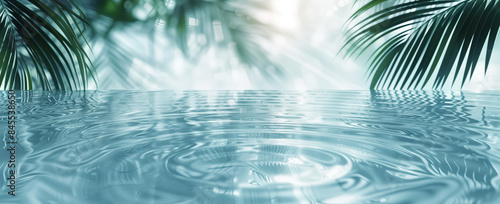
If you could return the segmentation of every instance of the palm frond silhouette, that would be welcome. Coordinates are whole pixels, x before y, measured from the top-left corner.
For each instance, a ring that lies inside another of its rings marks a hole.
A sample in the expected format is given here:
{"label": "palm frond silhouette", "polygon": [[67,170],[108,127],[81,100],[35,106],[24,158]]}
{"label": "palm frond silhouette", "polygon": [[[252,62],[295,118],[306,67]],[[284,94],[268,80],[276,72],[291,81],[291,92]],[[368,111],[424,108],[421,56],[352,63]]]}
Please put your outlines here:
{"label": "palm frond silhouette", "polygon": [[[354,27],[350,28],[343,48],[346,52],[346,57],[358,56],[382,39],[382,43],[371,56],[370,61],[369,74],[371,78],[371,88],[390,88],[399,89],[425,87],[430,81],[435,89],[443,88],[446,82],[452,79],[452,85],[458,81],[462,88],[467,79],[471,78],[474,71],[480,61],[481,53],[486,47],[485,59],[485,70],[487,70],[491,59],[493,49],[500,25],[500,1],[494,0],[404,0],[391,1],[383,0],[369,0],[351,16],[350,23],[354,23]],[[393,3],[387,7],[382,4]]]}
{"label": "palm frond silhouette", "polygon": [[[3,40],[0,55],[2,89],[78,90],[86,88],[92,79],[96,82],[97,71],[102,67],[111,67],[115,74],[111,75],[126,87],[130,86],[127,74],[127,69],[131,63],[133,52],[127,49],[118,41],[108,34],[131,23],[140,23],[152,29],[159,22],[165,23],[167,38],[172,39],[187,58],[194,62],[210,45],[233,50],[242,62],[250,66],[265,67],[272,63],[265,51],[254,40],[260,38],[266,38],[273,28],[252,18],[245,8],[253,8],[266,9],[266,3],[257,1],[243,4],[239,2],[227,0],[206,1],[202,0],[153,0],[89,1],[76,3],[71,0],[0,0],[0,34]],[[107,44],[97,54],[87,48],[89,43],[93,45],[97,42]],[[146,16],[139,18],[134,13],[136,9],[143,9],[147,4],[150,8]],[[194,45],[187,43],[193,36],[198,39]],[[94,53],[97,59],[89,59]]]}
{"label": "palm frond silhouette", "polygon": [[0,84],[3,89],[32,89],[37,88],[45,90],[63,90],[86,89],[90,79],[95,79],[93,67],[86,49],[85,39],[82,35],[87,26],[85,16],[76,3],[71,0],[62,1],[58,0],[45,1],[33,0],[0,0],[0,37],[2,41],[0,49]]}

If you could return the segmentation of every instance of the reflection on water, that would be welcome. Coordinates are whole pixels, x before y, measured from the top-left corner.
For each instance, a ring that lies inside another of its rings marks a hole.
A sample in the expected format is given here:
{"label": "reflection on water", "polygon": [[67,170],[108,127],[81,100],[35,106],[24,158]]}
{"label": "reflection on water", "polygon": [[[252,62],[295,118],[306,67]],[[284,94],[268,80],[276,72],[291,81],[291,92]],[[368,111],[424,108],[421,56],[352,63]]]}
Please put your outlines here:
{"label": "reflection on water", "polygon": [[[194,91],[122,92],[85,92],[63,93],[31,92],[19,93],[19,110],[18,195],[14,200],[5,193],[0,194],[1,203],[230,203],[294,203],[301,202],[338,203],[408,203],[479,202],[494,203],[500,201],[500,102],[500,92],[481,93],[405,91],[353,92],[320,91],[308,92],[250,91]],[[1,107],[7,110],[6,93],[2,92]],[[4,178],[7,174],[6,159],[1,159]],[[2,158],[8,158],[4,150],[0,153]],[[6,186],[2,186],[2,192],[7,192]]]}

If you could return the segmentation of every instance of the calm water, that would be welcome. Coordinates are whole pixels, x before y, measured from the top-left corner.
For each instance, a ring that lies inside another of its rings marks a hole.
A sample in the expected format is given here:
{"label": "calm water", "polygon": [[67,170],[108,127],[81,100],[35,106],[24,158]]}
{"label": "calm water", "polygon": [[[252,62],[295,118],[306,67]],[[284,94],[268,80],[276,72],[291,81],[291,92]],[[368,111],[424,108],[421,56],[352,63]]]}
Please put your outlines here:
{"label": "calm water", "polygon": [[[7,186],[2,182],[0,203],[44,203],[89,203],[218,203],[490,203],[500,203],[500,92],[471,93],[465,92],[426,92],[422,91],[352,92],[320,91],[305,92],[271,91],[188,91],[132,92],[109,91],[103,92],[50,93],[44,92],[18,92],[18,136],[19,140],[17,156],[18,173],[15,199],[7,194]],[[4,182],[8,174],[7,161],[9,156],[4,148],[0,153]],[[7,93],[2,91],[0,102],[3,113],[7,111]],[[7,128],[6,115],[2,113],[0,131],[5,132]]]}

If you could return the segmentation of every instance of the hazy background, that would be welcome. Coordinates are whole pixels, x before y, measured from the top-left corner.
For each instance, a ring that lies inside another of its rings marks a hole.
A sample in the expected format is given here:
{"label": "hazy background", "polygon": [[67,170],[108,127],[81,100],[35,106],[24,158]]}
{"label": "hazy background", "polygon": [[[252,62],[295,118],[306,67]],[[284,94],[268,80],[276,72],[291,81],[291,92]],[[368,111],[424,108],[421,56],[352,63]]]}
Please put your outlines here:
{"label": "hazy background", "polygon": [[[252,39],[271,61],[267,67],[247,65],[241,62],[230,47],[235,45],[230,43],[226,46],[211,46],[196,52],[197,47],[208,44],[210,40],[206,35],[194,32],[189,35],[188,46],[195,48],[190,58],[186,56],[176,42],[177,39],[165,35],[164,22],[160,20],[148,25],[141,23],[130,23],[126,25],[118,25],[108,33],[115,44],[102,40],[91,40],[93,52],[97,60],[99,81],[98,88],[102,90],[129,89],[151,90],[172,89],[286,89],[302,90],[315,89],[363,90],[369,88],[368,84],[369,80],[365,74],[367,65],[365,60],[370,51],[358,60],[343,60],[342,54],[338,54],[342,44],[346,21],[355,8],[351,0],[271,0],[265,1],[269,9],[247,9],[248,15],[267,25],[258,29],[248,29],[252,34]],[[473,91],[492,90],[500,90],[500,47],[497,43],[497,49],[493,54],[492,63],[485,77],[481,62],[477,68],[472,81],[466,84],[464,89]],[[223,41],[225,37],[222,32],[217,32],[221,27],[220,22],[212,22],[215,41]],[[145,16],[152,9],[152,5],[144,4],[141,9],[134,9],[133,14],[138,17]],[[194,15],[189,20],[189,30],[195,30],[207,19],[199,19]],[[101,19],[104,30],[107,25],[105,20]],[[241,4],[244,11],[246,5]],[[235,4],[243,2],[236,0]],[[449,85],[444,89],[450,89]]]}

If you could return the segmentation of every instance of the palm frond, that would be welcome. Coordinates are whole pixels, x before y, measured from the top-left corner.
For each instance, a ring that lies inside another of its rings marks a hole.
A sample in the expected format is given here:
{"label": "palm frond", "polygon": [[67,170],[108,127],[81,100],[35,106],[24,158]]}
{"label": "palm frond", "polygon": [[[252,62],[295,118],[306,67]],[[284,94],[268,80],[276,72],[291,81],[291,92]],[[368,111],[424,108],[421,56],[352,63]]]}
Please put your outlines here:
{"label": "palm frond", "polygon": [[109,88],[110,84],[116,83],[122,85],[126,89],[133,89],[133,84],[134,78],[129,77],[129,69],[133,62],[130,51],[131,49],[126,49],[123,45],[118,43],[113,40],[109,39],[94,39],[92,43],[96,44],[100,43],[103,46],[99,49],[93,49],[96,55],[96,59],[94,62],[99,75],[101,86]]}
{"label": "palm frond", "polygon": [[500,1],[494,0],[415,0],[397,1],[395,5],[383,8],[375,9],[375,7],[387,2],[387,0],[370,0],[351,16],[350,20],[356,23],[350,30],[343,48],[346,52],[346,57],[358,56],[372,46],[383,40],[371,57],[369,73],[372,78],[371,88],[416,88],[420,85],[423,89],[434,77],[433,88],[442,88],[448,80],[452,79],[452,87],[455,82],[461,81],[461,88],[467,80],[471,78],[480,59],[481,53],[486,45],[485,70],[487,70],[491,57],[493,48],[500,24]]}
{"label": "palm frond", "polygon": [[[194,60],[192,56],[197,56],[211,45],[217,46],[228,49],[233,49],[241,62],[251,67],[266,68],[272,61],[267,55],[266,50],[262,49],[257,42],[258,39],[264,39],[268,38],[270,33],[275,32],[279,32],[275,28],[257,20],[252,17],[252,9],[263,11],[270,10],[269,6],[266,1],[252,1],[218,0],[211,1],[201,0],[175,0],[163,2],[162,0],[152,0],[155,2],[160,2],[156,7],[155,11],[167,11],[164,16],[166,27],[171,38],[176,39],[178,46],[183,52],[185,56]],[[196,37],[194,45],[189,43],[190,37]],[[164,9],[158,9],[163,5]]]}
{"label": "palm frond", "polygon": [[134,59],[138,57],[137,47],[129,45],[131,43],[137,45],[141,43],[134,40],[127,41],[116,37],[116,33],[120,33],[124,36],[128,35],[126,29],[135,23],[142,23],[133,14],[134,10],[141,6],[139,0],[121,0],[117,1],[111,0],[89,0],[84,2],[83,1],[81,6],[85,12],[86,17],[93,29],[88,30],[85,34],[86,38],[92,48],[92,53],[96,56],[93,63],[100,80],[98,86],[106,88],[111,86],[111,84],[116,85],[124,89],[133,89],[134,86],[138,87],[135,82],[136,77],[130,77],[129,72]]}
{"label": "palm frond", "polygon": [[270,57],[260,45],[263,40],[270,39],[270,34],[277,32],[274,28],[251,17],[252,9],[261,11],[272,10],[266,1],[256,0],[249,1],[237,0],[136,0],[89,0],[84,3],[86,14],[93,28],[86,36],[93,45],[107,44],[101,50],[99,45],[94,51],[96,56],[95,65],[104,86],[112,81],[122,87],[134,87],[135,78],[128,77],[133,58],[143,59],[143,50],[134,49],[124,45],[131,43],[120,41],[114,34],[119,33],[123,35],[132,27],[141,27],[141,32],[150,33],[149,39],[154,46],[154,40],[158,34],[166,34],[158,37],[166,38],[169,42],[173,42],[178,46],[166,48],[170,50],[179,49],[190,62],[196,64],[203,54],[209,49],[218,48],[226,54],[234,55],[242,63],[250,67],[267,68],[272,64]]}
{"label": "palm frond", "polygon": [[2,41],[0,49],[0,84],[3,89],[21,89],[68,90],[85,89],[90,78],[95,80],[93,67],[85,48],[86,41],[81,35],[85,29],[85,16],[75,3],[71,0],[52,0],[48,1],[32,0],[0,0],[0,37]]}

